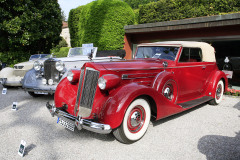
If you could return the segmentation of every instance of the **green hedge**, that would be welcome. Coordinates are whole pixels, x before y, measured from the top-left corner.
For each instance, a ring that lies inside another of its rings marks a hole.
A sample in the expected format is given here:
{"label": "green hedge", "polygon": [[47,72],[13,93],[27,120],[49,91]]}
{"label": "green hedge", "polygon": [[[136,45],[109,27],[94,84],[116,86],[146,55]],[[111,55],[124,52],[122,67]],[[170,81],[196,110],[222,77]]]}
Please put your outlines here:
{"label": "green hedge", "polygon": [[79,6],[81,7],[78,7],[75,9],[70,10],[68,20],[69,31],[70,33],[71,45],[72,47],[76,46],[80,46],[77,43],[79,39],[78,32],[79,26],[79,22],[81,11],[84,6]]}
{"label": "green hedge", "polygon": [[[72,47],[78,47],[86,43],[92,43],[100,50],[115,50],[123,48],[125,31],[124,30],[124,26],[134,24],[134,13],[131,7],[126,3],[120,0],[98,0],[90,3],[86,5],[81,8],[81,15],[78,14],[79,18],[78,27],[79,27],[77,33],[78,39],[73,39],[71,43]],[[71,11],[71,17],[75,11]],[[73,30],[73,28],[70,24],[70,30]],[[71,37],[77,35],[72,35],[70,31]],[[70,18],[73,19],[78,19],[76,18]]]}
{"label": "green hedge", "polygon": [[60,47],[62,48],[57,49],[59,48],[55,48],[51,50],[51,53],[54,53],[54,57],[55,56],[58,58],[63,57],[67,57],[68,53],[68,52],[71,47]]}
{"label": "green hedge", "polygon": [[236,12],[240,11],[240,0],[197,0],[199,1],[193,0],[159,0],[158,2],[154,2],[144,5],[140,5],[139,10],[139,23],[150,23],[166,21],[174,20],[178,20],[187,18],[191,18],[203,16],[219,15],[219,14],[231,12]]}

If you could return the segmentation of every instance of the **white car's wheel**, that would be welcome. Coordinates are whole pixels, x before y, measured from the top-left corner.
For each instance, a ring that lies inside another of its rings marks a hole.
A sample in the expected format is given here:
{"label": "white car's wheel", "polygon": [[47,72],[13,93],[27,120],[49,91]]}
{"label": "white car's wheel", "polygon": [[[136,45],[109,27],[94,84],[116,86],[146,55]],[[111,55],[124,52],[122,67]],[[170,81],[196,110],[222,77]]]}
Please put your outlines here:
{"label": "white car's wheel", "polygon": [[224,84],[222,80],[220,80],[217,85],[215,93],[215,98],[210,101],[210,104],[213,105],[217,105],[222,101],[224,89]]}
{"label": "white car's wheel", "polygon": [[113,133],[116,138],[117,139],[122,142],[125,143],[132,143],[140,139],[146,132],[149,125],[151,115],[151,111],[149,103],[144,99],[136,99],[131,103],[126,112],[122,123],[120,127],[116,129]]}

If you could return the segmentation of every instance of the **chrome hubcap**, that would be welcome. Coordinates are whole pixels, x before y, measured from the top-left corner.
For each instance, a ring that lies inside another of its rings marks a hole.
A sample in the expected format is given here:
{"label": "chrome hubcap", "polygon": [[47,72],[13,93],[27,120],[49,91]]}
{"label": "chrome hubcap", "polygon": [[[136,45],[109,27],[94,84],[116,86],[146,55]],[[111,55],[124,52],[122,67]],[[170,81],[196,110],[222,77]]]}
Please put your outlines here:
{"label": "chrome hubcap", "polygon": [[137,111],[133,113],[131,117],[131,126],[135,127],[139,125],[141,121],[139,120],[141,120],[141,116],[139,112]]}
{"label": "chrome hubcap", "polygon": [[139,106],[135,106],[130,113],[128,117],[127,126],[128,126],[128,130],[133,133],[138,133],[136,132],[140,131],[144,124],[146,115],[144,114],[146,114],[144,108],[142,106],[138,105]]}

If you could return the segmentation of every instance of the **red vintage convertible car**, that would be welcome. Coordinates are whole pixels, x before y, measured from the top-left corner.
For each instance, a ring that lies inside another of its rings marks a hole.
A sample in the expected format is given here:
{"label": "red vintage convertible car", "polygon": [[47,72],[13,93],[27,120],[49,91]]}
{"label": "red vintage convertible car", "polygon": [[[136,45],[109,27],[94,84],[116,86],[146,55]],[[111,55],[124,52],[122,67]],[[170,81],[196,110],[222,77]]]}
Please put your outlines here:
{"label": "red vintage convertible car", "polygon": [[138,140],[144,135],[147,130],[151,116],[155,121],[186,110],[205,102],[215,105],[220,103],[224,92],[228,86],[228,82],[224,73],[217,68],[215,57],[214,48],[207,43],[199,42],[174,41],[164,42],[142,44],[138,45],[137,51],[134,60],[130,60],[114,62],[105,62],[97,63],[91,62],[85,63],[81,69],[73,69],[69,71],[68,76],[59,83],[55,93],[55,104],[46,104],[52,116],[56,115],[60,124],[73,131],[76,126],[79,130],[83,128],[95,132],[105,134],[112,132],[119,141],[125,143],[132,143]]}

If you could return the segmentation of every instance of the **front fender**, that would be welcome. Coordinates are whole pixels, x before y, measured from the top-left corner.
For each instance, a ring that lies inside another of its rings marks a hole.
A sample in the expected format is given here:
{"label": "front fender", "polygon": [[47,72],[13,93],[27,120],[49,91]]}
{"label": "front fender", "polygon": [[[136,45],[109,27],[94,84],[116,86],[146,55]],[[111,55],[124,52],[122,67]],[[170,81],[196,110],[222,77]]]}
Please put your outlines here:
{"label": "front fender", "polygon": [[22,81],[22,87],[24,88],[35,87],[37,85],[36,76],[36,70],[34,69],[29,69],[31,70],[27,71]]}
{"label": "front fender", "polygon": [[223,79],[225,87],[224,86],[224,91],[226,91],[228,87],[228,80],[224,72],[223,72],[219,70],[217,71],[216,71],[213,75],[208,87],[206,91],[206,96],[210,96],[214,98],[215,98],[215,94],[217,85],[219,81],[219,80]]}
{"label": "front fender", "polygon": [[166,99],[163,95],[158,93],[154,88],[145,86],[144,85],[140,85],[136,83],[131,83],[121,87],[110,93],[109,97],[106,101],[104,105],[103,105],[100,113],[99,114],[99,122],[106,124],[109,124],[112,128],[116,128],[121,125],[123,118],[128,107],[131,103],[132,101],[141,96],[147,97],[152,99],[154,104],[156,105],[157,115],[157,119],[165,117],[168,115],[174,114],[181,111],[182,109],[178,106],[172,103]]}

